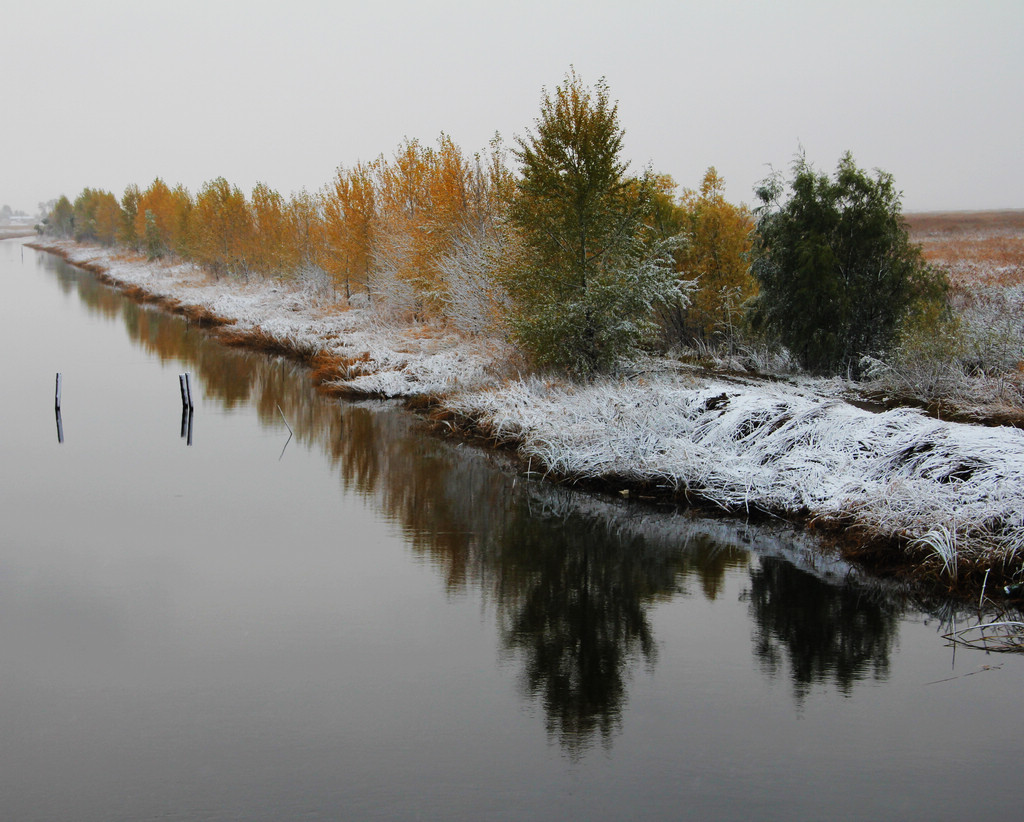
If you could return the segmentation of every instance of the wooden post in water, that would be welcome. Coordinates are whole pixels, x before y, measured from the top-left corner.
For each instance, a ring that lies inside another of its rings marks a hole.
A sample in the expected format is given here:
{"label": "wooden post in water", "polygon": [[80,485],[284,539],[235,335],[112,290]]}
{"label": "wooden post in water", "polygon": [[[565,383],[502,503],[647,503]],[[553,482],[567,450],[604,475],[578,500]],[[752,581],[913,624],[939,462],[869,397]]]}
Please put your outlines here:
{"label": "wooden post in water", "polygon": [[55,400],[55,409],[58,413],[61,408],[61,394],[62,376],[60,372],[56,372]]}
{"label": "wooden post in water", "polygon": [[179,383],[182,401],[182,410],[181,433],[182,438],[187,438],[187,445],[192,446],[193,418],[193,413],[194,407],[192,399],[190,376],[188,372],[179,375]]}

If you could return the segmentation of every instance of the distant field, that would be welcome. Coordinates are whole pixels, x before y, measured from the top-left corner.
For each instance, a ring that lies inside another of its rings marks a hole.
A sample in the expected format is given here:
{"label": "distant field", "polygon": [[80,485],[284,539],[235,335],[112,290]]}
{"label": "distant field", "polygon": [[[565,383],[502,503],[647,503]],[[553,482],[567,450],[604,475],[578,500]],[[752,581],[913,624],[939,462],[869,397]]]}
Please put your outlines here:
{"label": "distant field", "polygon": [[986,284],[1011,286],[1024,284],[1024,210],[1006,210],[1002,211],[940,212],[904,214],[913,241],[921,245],[927,260],[946,268],[954,285]]}
{"label": "distant field", "polygon": [[4,239],[27,236],[34,236],[36,233],[34,228],[21,225],[14,225],[12,226],[0,226],[0,239]]}

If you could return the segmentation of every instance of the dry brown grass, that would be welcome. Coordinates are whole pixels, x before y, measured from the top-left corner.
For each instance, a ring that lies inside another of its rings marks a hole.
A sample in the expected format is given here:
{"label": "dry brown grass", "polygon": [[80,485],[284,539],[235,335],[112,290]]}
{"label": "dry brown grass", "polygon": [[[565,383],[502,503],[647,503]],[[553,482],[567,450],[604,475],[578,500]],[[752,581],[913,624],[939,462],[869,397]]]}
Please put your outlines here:
{"label": "dry brown grass", "polygon": [[1011,209],[1013,210],[907,213],[904,217],[912,236],[937,235],[1004,232],[1019,233],[1024,232],[1024,209]]}
{"label": "dry brown grass", "polygon": [[927,260],[945,269],[954,287],[970,287],[974,285],[1014,286],[1024,284],[1024,210],[972,212],[935,212],[904,215],[913,242],[920,244]]}
{"label": "dry brown grass", "polygon": [[373,369],[365,365],[371,361],[370,353],[365,352],[355,357],[346,357],[336,354],[320,352],[310,362],[312,382],[319,387],[325,384],[347,380],[367,373],[371,373]]}
{"label": "dry brown grass", "polygon": [[218,315],[202,306],[192,305],[183,305],[173,310],[183,315],[191,322],[202,327],[216,328],[233,325],[237,322],[235,318],[228,318]]}
{"label": "dry brown grass", "polygon": [[243,329],[224,327],[218,330],[217,335],[222,342],[227,345],[284,357],[308,365],[313,364],[320,351],[315,345],[307,341],[281,337],[266,331],[260,326],[249,329]]}
{"label": "dry brown grass", "polygon": [[920,245],[927,260],[947,274],[951,287],[949,295],[950,321],[909,333],[899,348],[883,361],[868,394],[884,395],[888,400],[922,406],[943,418],[1024,427],[1024,210],[1003,211],[922,213],[905,215],[912,241]]}
{"label": "dry brown grass", "polygon": [[365,397],[364,393],[345,385],[344,382],[374,372],[376,368],[369,353],[365,352],[353,357],[347,357],[333,353],[319,352],[309,363],[312,370],[311,379],[318,391],[331,396],[340,396]]}

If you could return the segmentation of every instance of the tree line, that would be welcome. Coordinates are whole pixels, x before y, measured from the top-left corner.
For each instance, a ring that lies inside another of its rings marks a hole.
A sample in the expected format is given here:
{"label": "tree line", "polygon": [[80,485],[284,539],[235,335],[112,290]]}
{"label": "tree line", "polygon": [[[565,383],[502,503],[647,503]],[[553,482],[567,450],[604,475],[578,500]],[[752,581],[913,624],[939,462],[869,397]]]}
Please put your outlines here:
{"label": "tree line", "polygon": [[61,196],[43,222],[46,233],[143,252],[151,261],[167,256],[197,263],[218,278],[318,278],[331,284],[341,298],[393,317],[443,323],[467,334],[505,334],[537,364],[585,376],[609,370],[646,347],[666,349],[731,340],[741,333],[772,333],[811,370],[855,372],[862,355],[878,355],[894,344],[907,318],[942,299],[942,281],[908,242],[891,176],[878,171],[873,178],[844,156],[833,179],[820,174],[800,157],[788,182],[778,174],[761,185],[755,212],[724,199],[724,182],[711,167],[698,188],[678,193],[674,180],[649,169],[632,175],[622,157],[623,128],[604,80],[590,88],[572,71],[552,93],[545,90],[535,127],[508,149],[496,135],[487,149],[469,156],[444,133],[433,146],[406,138],[391,155],[342,167],[321,190],[284,196],[261,182],[247,195],[222,177],[205,183],[195,194],[157,178],[145,190],[130,184],[119,198],[109,191],[85,188],[73,202]]}

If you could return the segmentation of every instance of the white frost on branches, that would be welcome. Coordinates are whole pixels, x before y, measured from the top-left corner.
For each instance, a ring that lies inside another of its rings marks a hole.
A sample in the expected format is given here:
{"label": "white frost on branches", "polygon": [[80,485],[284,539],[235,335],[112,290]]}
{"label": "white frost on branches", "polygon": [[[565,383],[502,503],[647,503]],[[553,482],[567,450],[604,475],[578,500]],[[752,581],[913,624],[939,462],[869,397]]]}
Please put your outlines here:
{"label": "white frost on branches", "polygon": [[510,301],[505,291],[497,281],[495,273],[500,258],[506,250],[500,233],[495,227],[485,226],[468,229],[455,241],[453,251],[441,258],[438,265],[445,291],[439,297],[445,318],[460,332],[467,334],[497,333],[504,336],[503,320],[510,308]]}

